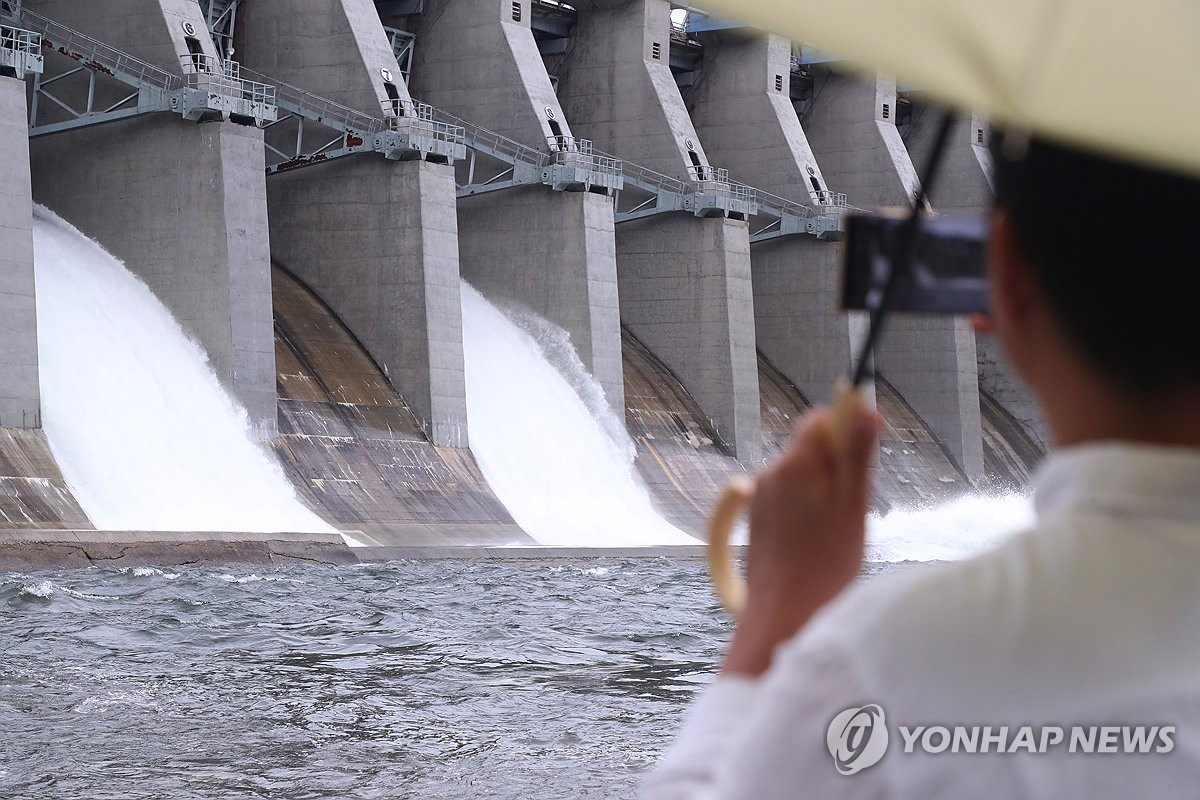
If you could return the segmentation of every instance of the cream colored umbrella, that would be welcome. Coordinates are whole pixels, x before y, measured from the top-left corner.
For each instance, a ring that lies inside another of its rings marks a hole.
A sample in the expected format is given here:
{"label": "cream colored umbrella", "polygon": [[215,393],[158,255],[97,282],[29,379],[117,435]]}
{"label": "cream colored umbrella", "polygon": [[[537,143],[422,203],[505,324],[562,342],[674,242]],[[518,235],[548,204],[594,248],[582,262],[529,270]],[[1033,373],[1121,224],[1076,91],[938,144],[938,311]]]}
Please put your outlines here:
{"label": "cream colored umbrella", "polygon": [[[932,97],[959,109],[976,111],[1005,126],[1022,128],[1054,141],[1200,177],[1200,4],[1200,0],[1005,0],[1001,3],[943,0],[703,0],[703,12],[768,30],[838,55],[850,65],[871,73],[882,71],[925,88]],[[746,590],[729,561],[728,540],[735,518],[752,496],[753,484],[745,480],[731,483],[718,502],[709,526],[709,572],[723,603],[735,614],[741,610]],[[835,405],[835,441],[860,400],[848,384],[839,388]]]}
{"label": "cream colored umbrella", "polygon": [[1200,2],[1193,0],[879,0],[706,0],[697,6],[717,17],[751,24],[838,55],[857,68],[887,73],[926,88],[931,96],[962,110],[975,110],[1000,123],[1028,128],[1047,138],[1200,176]]}

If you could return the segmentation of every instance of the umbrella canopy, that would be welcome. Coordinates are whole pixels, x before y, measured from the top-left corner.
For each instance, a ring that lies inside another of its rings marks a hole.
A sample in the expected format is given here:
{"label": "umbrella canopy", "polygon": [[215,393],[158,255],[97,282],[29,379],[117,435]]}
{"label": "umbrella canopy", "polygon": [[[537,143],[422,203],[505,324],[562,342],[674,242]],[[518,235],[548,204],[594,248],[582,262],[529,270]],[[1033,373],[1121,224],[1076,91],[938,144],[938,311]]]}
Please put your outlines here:
{"label": "umbrella canopy", "polygon": [[853,66],[883,71],[926,88],[932,96],[961,109],[977,111],[1002,124],[1027,128],[1049,139],[1200,176],[1200,3],[1195,0],[1004,0],[1000,3],[952,0],[702,0],[705,11],[781,34],[843,57]]}

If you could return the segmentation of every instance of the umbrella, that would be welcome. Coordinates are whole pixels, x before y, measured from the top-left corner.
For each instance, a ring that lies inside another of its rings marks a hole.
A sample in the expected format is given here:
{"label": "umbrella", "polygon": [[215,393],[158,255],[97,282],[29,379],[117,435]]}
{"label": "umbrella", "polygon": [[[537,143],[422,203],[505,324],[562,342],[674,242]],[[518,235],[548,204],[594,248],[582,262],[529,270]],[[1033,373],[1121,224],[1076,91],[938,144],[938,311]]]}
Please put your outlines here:
{"label": "umbrella", "polygon": [[840,55],[857,68],[882,71],[926,88],[931,96],[962,110],[972,109],[1004,125],[1028,128],[1047,139],[1200,176],[1200,44],[1200,4],[1190,0],[1012,0],[988,3],[953,0],[703,0],[704,10],[768,30]]}
{"label": "umbrella", "polygon": [[[1012,0],[999,4],[968,3],[963,0],[842,0],[818,3],[807,0],[705,0],[705,9],[839,54],[850,65],[866,71],[883,71],[925,87],[930,95],[950,106],[977,111],[1007,127],[1025,129],[1053,141],[1200,177],[1200,85],[1191,76],[1200,75],[1200,49],[1193,39],[1200,30],[1200,4],[1186,0],[1147,0],[1137,4],[1107,0]],[[719,500],[710,524],[709,572],[725,605],[736,614],[742,606],[745,588],[734,574],[726,551],[734,519],[751,498],[753,485],[745,480],[730,484]],[[907,267],[918,222],[919,194],[882,303],[872,316],[871,333],[863,355],[878,334],[896,278]],[[859,399],[849,383],[838,388],[833,436],[839,436],[839,420],[849,419]],[[928,188],[949,128],[948,118],[942,125],[929,173],[919,186]],[[853,386],[864,378],[865,357],[854,375]]]}

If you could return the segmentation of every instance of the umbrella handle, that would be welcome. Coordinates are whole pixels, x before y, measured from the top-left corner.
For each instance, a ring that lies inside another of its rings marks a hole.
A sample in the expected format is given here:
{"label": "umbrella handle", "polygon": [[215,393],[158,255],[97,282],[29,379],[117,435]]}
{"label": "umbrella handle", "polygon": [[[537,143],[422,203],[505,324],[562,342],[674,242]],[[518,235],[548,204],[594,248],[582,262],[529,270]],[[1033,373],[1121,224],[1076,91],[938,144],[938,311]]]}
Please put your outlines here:
{"label": "umbrella handle", "polygon": [[753,497],[754,483],[750,478],[740,477],[730,481],[721,494],[716,504],[709,524],[707,553],[711,581],[724,607],[735,617],[741,614],[745,604],[746,582],[736,573],[729,551],[729,542],[736,519]]}
{"label": "umbrella handle", "polygon": [[[711,581],[722,604],[735,617],[740,615],[745,606],[747,590],[746,583],[736,572],[729,550],[729,541],[738,516],[753,498],[754,483],[750,478],[740,477],[729,481],[716,503],[709,523],[707,556]],[[861,393],[844,379],[840,379],[836,388],[831,435],[836,448],[844,442],[851,423],[861,403]]]}

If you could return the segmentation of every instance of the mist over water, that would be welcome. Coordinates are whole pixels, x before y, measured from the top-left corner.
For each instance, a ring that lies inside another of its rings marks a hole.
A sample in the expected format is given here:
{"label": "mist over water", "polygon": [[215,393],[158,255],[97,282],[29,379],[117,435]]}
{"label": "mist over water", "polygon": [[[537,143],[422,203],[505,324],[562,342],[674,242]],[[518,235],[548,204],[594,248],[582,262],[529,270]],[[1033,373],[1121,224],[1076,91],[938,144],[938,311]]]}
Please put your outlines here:
{"label": "mist over water", "polygon": [[698,541],[666,522],[652,508],[650,498],[633,465],[636,450],[616,415],[609,409],[600,388],[584,368],[561,330],[522,314],[515,323],[466,282],[462,283],[463,334],[470,446],[492,490],[524,530],[541,544],[584,546],[634,546],[668,544],[694,544]]}
{"label": "mist over water", "polygon": [[116,259],[49,210],[37,206],[34,215],[34,234],[42,420],[54,457],[72,491],[93,524],[101,530],[148,530],[336,532],[299,501],[275,460],[253,440],[246,412],[223,391],[201,347],[187,336],[160,301]]}
{"label": "mist over water", "polygon": [[959,560],[973,556],[993,547],[1034,522],[1031,501],[1023,495],[1013,494],[999,497],[966,496],[939,506],[918,510],[894,510],[883,516],[873,515],[868,518],[867,545],[867,560],[872,562],[933,561]]}

